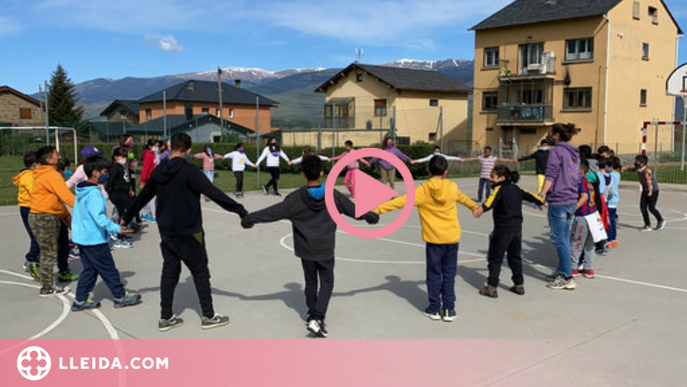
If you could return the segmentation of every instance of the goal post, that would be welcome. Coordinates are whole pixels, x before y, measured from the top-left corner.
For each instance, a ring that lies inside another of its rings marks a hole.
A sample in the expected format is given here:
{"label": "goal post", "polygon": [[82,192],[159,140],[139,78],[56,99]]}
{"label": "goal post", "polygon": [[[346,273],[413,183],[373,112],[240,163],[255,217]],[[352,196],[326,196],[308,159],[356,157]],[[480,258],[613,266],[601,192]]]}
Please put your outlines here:
{"label": "goal post", "polygon": [[[73,144],[74,158],[72,161],[76,163],[78,160],[78,136],[75,128],[67,127],[49,127],[47,128],[48,132],[53,131],[55,144],[56,149],[60,152],[60,143],[61,145],[60,133],[65,133],[63,132],[71,133],[73,138]],[[0,131],[46,131],[46,126],[29,126],[15,127],[10,126],[6,127],[0,127]]]}

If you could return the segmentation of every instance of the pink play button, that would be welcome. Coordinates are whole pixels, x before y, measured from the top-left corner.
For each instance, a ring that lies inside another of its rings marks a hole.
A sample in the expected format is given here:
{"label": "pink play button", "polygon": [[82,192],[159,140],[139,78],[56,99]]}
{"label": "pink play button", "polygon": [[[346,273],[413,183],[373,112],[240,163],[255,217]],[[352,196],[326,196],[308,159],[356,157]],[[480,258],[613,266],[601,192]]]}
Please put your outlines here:
{"label": "pink play button", "polygon": [[355,177],[355,188],[356,192],[355,211],[355,216],[359,217],[391,199],[399,194],[394,190],[358,169],[354,171]]}

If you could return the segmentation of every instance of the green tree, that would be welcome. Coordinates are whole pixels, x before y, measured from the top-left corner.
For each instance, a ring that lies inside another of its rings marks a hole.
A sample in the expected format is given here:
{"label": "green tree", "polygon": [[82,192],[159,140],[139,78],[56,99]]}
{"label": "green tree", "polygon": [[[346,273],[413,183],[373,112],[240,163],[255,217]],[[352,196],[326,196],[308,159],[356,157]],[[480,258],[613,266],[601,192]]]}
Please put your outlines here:
{"label": "green tree", "polygon": [[62,66],[58,64],[57,68],[53,73],[50,81],[48,98],[49,104],[49,118],[51,124],[69,124],[73,125],[82,120],[84,110],[83,106],[76,106],[79,99],[73,83]]}

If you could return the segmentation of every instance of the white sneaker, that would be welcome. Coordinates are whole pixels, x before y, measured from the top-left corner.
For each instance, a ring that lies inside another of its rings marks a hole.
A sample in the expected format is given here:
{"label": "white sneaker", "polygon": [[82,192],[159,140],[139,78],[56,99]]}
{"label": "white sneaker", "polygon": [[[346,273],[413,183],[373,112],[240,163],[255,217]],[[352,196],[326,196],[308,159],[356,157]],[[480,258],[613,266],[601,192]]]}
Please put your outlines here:
{"label": "white sneaker", "polygon": [[558,276],[554,281],[546,285],[548,288],[556,290],[574,290],[577,286],[576,282],[575,282],[574,278],[567,279],[563,276]]}
{"label": "white sneaker", "polygon": [[316,320],[312,319],[307,322],[307,330],[318,336],[320,335],[320,325]]}
{"label": "white sneaker", "polygon": [[114,246],[117,248],[121,248],[126,249],[134,247],[132,246],[134,245],[130,242],[122,240],[117,240],[114,242]]}

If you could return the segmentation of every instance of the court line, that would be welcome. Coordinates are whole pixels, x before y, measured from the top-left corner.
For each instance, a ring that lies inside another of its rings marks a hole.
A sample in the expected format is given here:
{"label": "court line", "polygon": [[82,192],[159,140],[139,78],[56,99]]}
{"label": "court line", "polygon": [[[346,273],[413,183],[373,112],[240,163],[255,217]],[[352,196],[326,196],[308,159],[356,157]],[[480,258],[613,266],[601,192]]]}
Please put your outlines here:
{"label": "court line", "polygon": [[685,289],[668,286],[656,284],[639,281],[632,280],[615,277],[595,274],[595,276],[601,278],[621,282],[638,285],[655,288],[660,289],[667,290],[684,293],[687,293],[687,289]]}
{"label": "court line", "polygon": [[[51,324],[47,327],[38,333],[28,339],[29,340],[34,340],[39,338],[45,335],[53,330],[63,322],[67,317],[69,313],[70,309],[69,301],[62,295],[58,295],[57,297],[61,302],[63,307],[61,315]],[[36,289],[40,289],[40,286],[32,284],[23,283],[11,281],[0,280],[0,284],[13,285],[31,288]]]}

